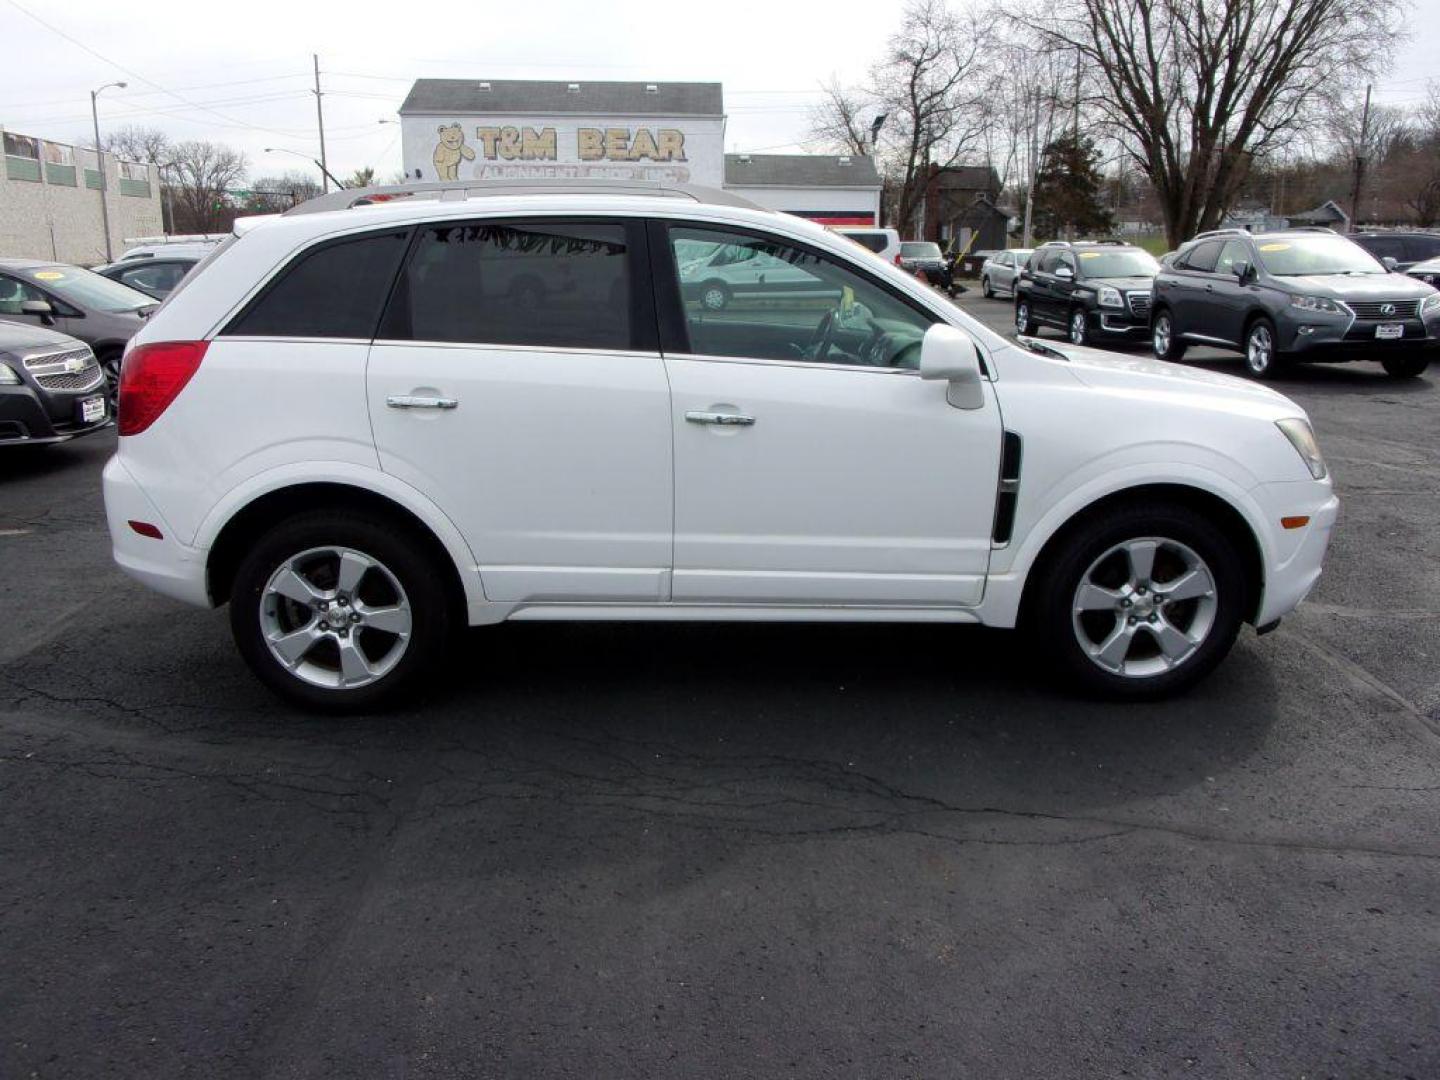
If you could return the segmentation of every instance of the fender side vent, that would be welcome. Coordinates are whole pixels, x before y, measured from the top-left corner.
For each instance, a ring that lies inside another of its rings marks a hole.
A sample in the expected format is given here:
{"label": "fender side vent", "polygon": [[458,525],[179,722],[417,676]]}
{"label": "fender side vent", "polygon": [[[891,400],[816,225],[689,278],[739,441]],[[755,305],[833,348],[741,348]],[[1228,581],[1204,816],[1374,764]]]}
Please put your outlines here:
{"label": "fender side vent", "polygon": [[1007,545],[1011,538],[1017,505],[1022,462],[1022,438],[1015,432],[1005,431],[1003,441],[997,499],[992,538],[994,545]]}

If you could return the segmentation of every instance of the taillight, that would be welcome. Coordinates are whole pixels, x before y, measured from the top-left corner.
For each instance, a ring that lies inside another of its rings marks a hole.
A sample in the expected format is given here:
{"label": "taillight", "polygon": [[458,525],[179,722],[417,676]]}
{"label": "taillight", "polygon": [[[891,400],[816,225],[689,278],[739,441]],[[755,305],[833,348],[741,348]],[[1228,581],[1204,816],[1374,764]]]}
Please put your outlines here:
{"label": "taillight", "polygon": [[118,433],[122,436],[134,435],[145,431],[170,405],[197,370],[208,348],[208,341],[189,341],[185,342],[160,342],[138,346],[125,356],[120,376],[117,414]]}
{"label": "taillight", "polygon": [[902,266],[902,257],[898,252],[894,257],[893,261],[896,266]]}

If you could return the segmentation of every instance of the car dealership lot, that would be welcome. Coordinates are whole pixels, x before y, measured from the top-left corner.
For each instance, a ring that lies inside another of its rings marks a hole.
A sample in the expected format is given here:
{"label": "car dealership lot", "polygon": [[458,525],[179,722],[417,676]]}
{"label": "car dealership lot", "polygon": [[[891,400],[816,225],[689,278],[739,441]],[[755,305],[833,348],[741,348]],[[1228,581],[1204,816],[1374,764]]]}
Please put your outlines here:
{"label": "car dealership lot", "polygon": [[[307,1076],[393,1075],[758,1076],[1432,1076],[1440,1072],[1440,837],[1440,682],[1433,659],[1440,651],[1440,439],[1436,376],[1401,383],[1361,366],[1301,369],[1278,385],[1310,411],[1344,503],[1326,573],[1312,601],[1265,639],[1246,629],[1232,657],[1192,694],[1175,701],[1124,707],[1069,698],[1038,681],[1022,638],[963,627],[518,625],[469,633],[452,669],[410,710],[339,722],[288,711],[254,682],[231,646],[224,614],[180,607],[123,578],[109,563],[98,478],[113,435],[0,460],[0,673],[0,910],[0,1075]],[[968,295],[959,302],[998,328],[1009,326],[1011,304]],[[1238,374],[1240,358],[1196,351],[1189,361]]]}

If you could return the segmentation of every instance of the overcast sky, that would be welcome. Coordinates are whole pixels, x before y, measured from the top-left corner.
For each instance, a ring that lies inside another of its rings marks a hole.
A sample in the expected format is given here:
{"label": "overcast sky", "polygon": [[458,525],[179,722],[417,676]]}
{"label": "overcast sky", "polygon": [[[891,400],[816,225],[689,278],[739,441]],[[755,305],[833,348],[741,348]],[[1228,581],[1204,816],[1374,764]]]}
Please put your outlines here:
{"label": "overcast sky", "polygon": [[[558,0],[465,4],[435,0],[214,3],[210,0],[149,0],[137,5],[107,0],[0,0],[0,40],[6,45],[0,75],[0,127],[61,142],[90,138],[89,90],[112,80],[126,80],[128,88],[106,90],[100,101],[102,130],[132,123],[161,127],[175,139],[202,138],[228,142],[245,152],[253,176],[304,167],[297,159],[263,152],[274,146],[317,155],[311,53],[320,54],[330,171],[342,175],[361,165],[375,165],[382,177],[401,168],[400,142],[395,113],[414,77],[721,81],[724,85],[728,150],[792,152],[805,149],[808,107],[817,100],[816,85],[833,74],[848,82],[860,82],[898,20],[903,0],[728,0],[720,5],[681,0]],[[1426,77],[1440,77],[1440,0],[1418,0],[1376,95],[1401,105],[1423,97]]]}

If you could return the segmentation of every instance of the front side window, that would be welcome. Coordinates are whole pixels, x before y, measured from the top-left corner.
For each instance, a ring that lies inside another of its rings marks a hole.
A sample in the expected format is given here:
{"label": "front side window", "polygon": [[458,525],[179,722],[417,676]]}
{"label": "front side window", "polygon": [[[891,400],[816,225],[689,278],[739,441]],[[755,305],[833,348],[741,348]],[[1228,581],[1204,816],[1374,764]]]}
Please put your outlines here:
{"label": "front side window", "polygon": [[22,304],[31,301],[43,301],[47,299],[43,293],[34,287],[12,277],[0,275],[0,314],[9,315],[22,315]]}
{"label": "front side window", "polygon": [[1215,268],[1217,273],[1233,276],[1235,264],[1242,262],[1249,263],[1251,259],[1248,247],[1242,240],[1232,239],[1225,243],[1219,255]]}
{"label": "front side window", "polygon": [[409,230],[395,230],[327,243],[302,253],[224,330],[225,335],[313,338],[371,339],[409,237]]}
{"label": "front side window", "polygon": [[[773,238],[699,227],[671,227],[669,232],[691,352],[702,355],[839,364],[885,368],[918,368],[920,340],[935,319],[835,258]],[[712,252],[709,260],[680,264],[679,253],[706,244]]]}
{"label": "front side window", "polygon": [[[627,350],[633,348],[627,228],[623,222],[547,221],[526,222],[449,222],[423,225],[412,254],[400,278],[381,336],[393,339],[499,345]],[[676,257],[706,261],[714,252],[698,246]]]}

